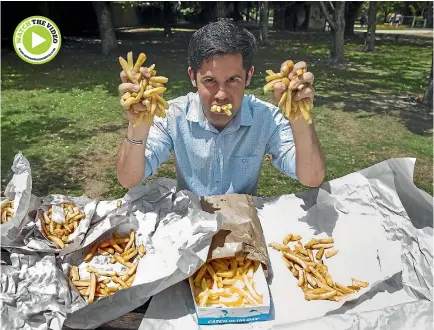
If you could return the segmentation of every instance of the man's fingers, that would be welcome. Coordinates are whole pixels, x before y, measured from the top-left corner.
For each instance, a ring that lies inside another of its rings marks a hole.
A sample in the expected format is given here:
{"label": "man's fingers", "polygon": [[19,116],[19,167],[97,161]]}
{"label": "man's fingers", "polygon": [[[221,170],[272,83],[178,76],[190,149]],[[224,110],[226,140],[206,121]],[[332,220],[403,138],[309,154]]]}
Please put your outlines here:
{"label": "man's fingers", "polygon": [[307,98],[313,99],[314,94],[314,90],[313,87],[309,86],[306,87],[300,91],[296,92],[293,98],[296,101]]}
{"label": "man's fingers", "polygon": [[132,104],[131,107],[134,113],[134,111],[142,112],[140,111],[146,111],[146,107],[140,102],[138,103]]}
{"label": "man's fingers", "polygon": [[294,79],[290,82],[289,87],[292,89],[296,89],[301,84],[312,84],[314,80],[314,77],[312,73],[310,72],[305,72],[305,73]]}
{"label": "man's fingers", "polygon": [[300,69],[306,69],[307,71],[307,66],[306,62],[302,61],[301,61],[299,62],[298,62],[294,65],[293,72],[295,72]]}
{"label": "man's fingers", "polygon": [[120,74],[120,78],[122,82],[122,83],[126,83],[128,82],[128,78],[125,72],[123,70]]}
{"label": "man's fingers", "polygon": [[140,70],[141,73],[144,78],[149,79],[151,76],[150,72],[148,67],[141,67]]}
{"label": "man's fingers", "polygon": [[122,95],[126,93],[126,92],[130,92],[130,93],[134,92],[138,92],[140,89],[138,85],[134,85],[133,83],[121,83],[119,86],[119,93]]}
{"label": "man's fingers", "polygon": [[282,96],[287,89],[287,87],[284,83],[280,82],[279,82],[274,85],[274,97],[277,103],[278,102],[279,102]]}

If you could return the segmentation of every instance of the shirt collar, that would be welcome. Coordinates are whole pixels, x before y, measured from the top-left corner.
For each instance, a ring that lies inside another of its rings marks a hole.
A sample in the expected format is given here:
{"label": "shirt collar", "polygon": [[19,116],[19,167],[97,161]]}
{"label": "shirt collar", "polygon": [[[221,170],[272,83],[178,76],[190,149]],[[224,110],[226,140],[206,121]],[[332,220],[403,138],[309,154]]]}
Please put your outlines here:
{"label": "shirt collar", "polygon": [[[207,120],[204,115],[202,105],[198,93],[196,92],[193,97],[191,101],[189,102],[187,111],[186,119],[192,122],[204,123],[208,121]],[[244,95],[242,103],[241,108],[233,119],[229,124],[230,126],[231,122],[234,126],[240,127],[238,126],[250,126],[253,124],[253,120],[251,110],[249,104],[248,98]]]}

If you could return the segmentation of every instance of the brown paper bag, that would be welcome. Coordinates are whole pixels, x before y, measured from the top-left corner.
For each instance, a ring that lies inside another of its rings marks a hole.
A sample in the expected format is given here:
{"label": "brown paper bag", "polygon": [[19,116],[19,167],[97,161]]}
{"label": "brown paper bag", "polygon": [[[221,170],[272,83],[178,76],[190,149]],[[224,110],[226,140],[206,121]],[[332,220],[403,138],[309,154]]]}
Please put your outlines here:
{"label": "brown paper bag", "polygon": [[218,258],[243,256],[250,259],[260,261],[264,267],[265,276],[268,276],[268,264],[269,260],[265,240],[260,222],[251,196],[242,194],[232,194],[228,195],[222,195],[201,197],[201,205],[203,210],[210,213],[220,213],[224,216],[224,220],[221,230],[214,235],[209,251],[207,261]]}

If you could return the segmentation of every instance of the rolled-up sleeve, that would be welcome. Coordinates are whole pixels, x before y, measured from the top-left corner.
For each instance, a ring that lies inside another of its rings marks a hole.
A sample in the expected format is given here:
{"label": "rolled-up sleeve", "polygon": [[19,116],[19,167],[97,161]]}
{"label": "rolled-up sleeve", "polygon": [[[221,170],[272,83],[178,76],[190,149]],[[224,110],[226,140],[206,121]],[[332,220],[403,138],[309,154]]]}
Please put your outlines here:
{"label": "rolled-up sleeve", "polygon": [[145,170],[144,179],[148,178],[154,174],[160,164],[168,160],[173,149],[173,143],[171,138],[168,132],[168,117],[164,118],[155,117],[154,122],[150,130],[146,145],[145,156]]}
{"label": "rolled-up sleeve", "polygon": [[267,153],[271,154],[272,158],[272,163],[275,167],[288,176],[298,181],[296,174],[296,161],[295,144],[291,127],[289,121],[283,116],[278,108],[273,108],[271,112],[272,119],[270,121],[270,136],[267,142]]}

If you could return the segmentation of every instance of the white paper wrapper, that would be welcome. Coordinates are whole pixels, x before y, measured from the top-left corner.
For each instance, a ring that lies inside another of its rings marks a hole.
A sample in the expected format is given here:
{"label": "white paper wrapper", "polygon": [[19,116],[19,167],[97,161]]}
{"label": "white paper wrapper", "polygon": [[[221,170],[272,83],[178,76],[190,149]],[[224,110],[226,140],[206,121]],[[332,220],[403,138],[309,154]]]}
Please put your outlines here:
{"label": "white paper wrapper", "polygon": [[[134,283],[131,288],[119,290],[114,295],[98,300],[91,304],[84,307],[68,316],[65,323],[68,327],[80,329],[91,329],[110,321],[142,305],[152,296],[172,285],[189,277],[205,262],[212,237],[221,227],[222,219],[217,215],[212,215],[197,208],[193,208],[192,195],[184,192],[172,193],[174,191],[163,189],[158,182],[146,185],[146,189],[134,190],[123,198],[121,207],[115,207],[117,201],[108,202],[98,205],[96,213],[97,221],[95,221],[82,243],[83,249],[65,256],[63,267],[67,272],[71,264],[80,265],[80,275],[86,276],[85,268],[87,264],[81,263],[93,242],[103,240],[114,232],[127,233],[133,227],[139,234],[139,241],[145,244],[147,251],[146,256],[140,259]],[[97,257],[90,263],[95,267],[110,270],[122,271],[124,267],[115,268],[109,262],[107,266],[102,266],[105,257]],[[157,194],[161,197],[153,199]]]}
{"label": "white paper wrapper", "polygon": [[2,253],[1,276],[1,282],[0,305],[2,329],[43,330],[49,329],[60,330],[67,314],[82,306],[83,302],[78,294],[69,290],[68,280],[64,277],[59,266],[56,262],[55,256],[28,252],[24,255],[13,252],[10,256],[10,260],[6,260],[6,255]]}
{"label": "white paper wrapper", "polygon": [[[25,246],[19,248],[23,250],[57,253],[64,255],[73,251],[77,250],[80,246],[88,230],[98,202],[97,200],[92,200],[83,195],[79,197],[73,197],[55,194],[47,196],[43,201],[42,205],[38,208],[37,213],[33,221],[34,225],[33,230],[24,236],[24,242]],[[78,223],[80,224],[75,231],[69,235],[68,240],[65,242],[69,245],[61,249],[44,235],[41,227],[40,220],[43,216],[43,212],[48,211],[48,206],[62,203],[63,202],[72,202],[78,207],[80,211],[85,213],[86,217]]]}
{"label": "white paper wrapper", "polygon": [[271,264],[270,286],[273,315],[269,321],[247,324],[204,326],[198,326],[188,283],[182,282],[154,296],[139,329],[199,329],[212,327],[218,329],[425,329],[432,325],[433,259],[432,232],[433,201],[431,197],[414,186],[413,181],[414,159],[391,159],[364,170],[324,184],[320,189],[268,199],[255,198],[258,213],[267,243],[273,241],[281,242],[284,236],[290,232],[300,234],[306,241],[314,236],[323,237],[333,235],[339,254],[325,261],[333,280],[349,285],[351,277],[370,282],[369,286],[349,298],[348,302],[306,301],[292,274],[285,266],[278,252],[269,248]]}
{"label": "white paper wrapper", "polygon": [[5,198],[2,198],[1,205],[10,200],[14,200],[14,215],[12,219],[6,223],[0,225],[0,233],[3,247],[9,246],[20,245],[22,244],[23,233],[22,230],[31,220],[28,215],[29,212],[36,209],[40,205],[40,201],[36,196],[32,195],[32,180],[30,164],[20,151],[14,158],[13,164],[11,168],[14,173],[13,177],[6,187],[4,193]]}

